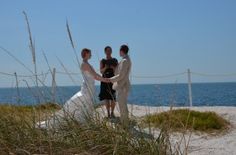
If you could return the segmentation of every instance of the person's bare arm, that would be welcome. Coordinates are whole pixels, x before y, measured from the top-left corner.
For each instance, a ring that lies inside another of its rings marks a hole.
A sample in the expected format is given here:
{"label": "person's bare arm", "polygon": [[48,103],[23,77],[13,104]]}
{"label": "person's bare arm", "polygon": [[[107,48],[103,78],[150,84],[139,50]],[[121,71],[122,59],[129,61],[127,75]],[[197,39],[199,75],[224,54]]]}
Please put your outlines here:
{"label": "person's bare arm", "polygon": [[103,64],[101,59],[100,64],[100,73],[103,74],[107,68],[105,67],[107,66]]}
{"label": "person's bare arm", "polygon": [[108,80],[104,78],[100,75],[97,73],[96,72],[91,65],[87,64],[82,64],[82,69],[87,71],[93,76],[95,80],[106,82],[108,82]]}

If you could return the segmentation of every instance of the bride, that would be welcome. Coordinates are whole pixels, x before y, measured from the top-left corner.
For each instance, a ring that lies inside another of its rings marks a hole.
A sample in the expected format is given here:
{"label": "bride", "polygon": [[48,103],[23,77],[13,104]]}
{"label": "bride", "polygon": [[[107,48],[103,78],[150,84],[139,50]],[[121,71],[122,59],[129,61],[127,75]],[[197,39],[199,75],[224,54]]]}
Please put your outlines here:
{"label": "bride", "polygon": [[39,122],[37,123],[38,127],[43,128],[48,128],[57,126],[64,120],[68,118],[71,118],[76,120],[80,122],[81,123],[85,123],[87,119],[89,119],[93,114],[94,110],[94,106],[95,86],[95,80],[101,81],[104,82],[110,82],[106,79],[105,79],[95,72],[94,68],[90,65],[88,61],[91,57],[91,50],[86,48],[84,48],[81,52],[81,56],[83,59],[83,61],[81,65],[81,70],[83,78],[83,82],[81,88],[82,89],[78,92],[68,100],[60,111],[56,112],[54,116],[53,116],[49,119],[45,121]]}

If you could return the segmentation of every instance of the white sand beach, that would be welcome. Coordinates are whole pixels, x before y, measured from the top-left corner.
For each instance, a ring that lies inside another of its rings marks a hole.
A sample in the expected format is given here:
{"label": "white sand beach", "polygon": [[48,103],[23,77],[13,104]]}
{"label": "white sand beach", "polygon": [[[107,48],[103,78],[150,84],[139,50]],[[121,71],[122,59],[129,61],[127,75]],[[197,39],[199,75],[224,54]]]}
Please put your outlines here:
{"label": "white sand beach", "polygon": [[[232,126],[230,130],[226,133],[218,135],[209,135],[201,133],[192,133],[190,140],[189,146],[187,151],[189,155],[236,155],[236,107],[231,107],[215,106],[211,107],[203,106],[201,107],[191,107],[192,110],[203,111],[213,111],[215,112],[230,122]],[[138,117],[144,116],[144,115],[153,113],[166,111],[170,109],[170,107],[153,107],[147,106],[129,105],[129,111],[131,112],[133,116]],[[182,134],[174,133],[171,137],[171,142],[174,144],[179,141],[182,136]],[[173,109],[183,108],[187,108],[185,107],[173,107]],[[188,132],[185,136],[187,140],[189,136]],[[119,115],[117,108],[115,114]],[[183,144],[184,146],[184,141]]]}

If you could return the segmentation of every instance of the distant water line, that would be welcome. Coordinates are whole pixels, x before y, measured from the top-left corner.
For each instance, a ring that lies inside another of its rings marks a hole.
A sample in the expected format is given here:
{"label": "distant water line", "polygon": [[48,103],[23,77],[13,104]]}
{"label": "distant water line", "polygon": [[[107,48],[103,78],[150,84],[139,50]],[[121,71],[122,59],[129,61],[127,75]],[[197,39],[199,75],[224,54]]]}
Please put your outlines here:
{"label": "distant water line", "polygon": [[[188,106],[189,103],[188,98],[188,84],[144,84],[142,85],[132,85],[129,97],[128,102],[132,104],[142,105],[157,106],[167,106],[171,105],[178,106]],[[236,106],[236,83],[196,83],[192,84],[193,104],[195,106]],[[81,89],[77,86],[64,86],[62,87],[57,87],[56,100],[58,103],[62,104],[77,92]],[[17,104],[17,88],[0,88],[0,103]],[[31,88],[31,91],[27,88],[19,88],[20,96],[20,105],[29,105],[38,104],[33,94],[36,92],[36,88]],[[49,92],[50,92],[51,88],[49,87],[39,87],[40,91],[42,92],[41,101],[44,102],[50,102],[52,98]],[[97,92],[96,96],[99,92],[99,86],[96,86]]]}

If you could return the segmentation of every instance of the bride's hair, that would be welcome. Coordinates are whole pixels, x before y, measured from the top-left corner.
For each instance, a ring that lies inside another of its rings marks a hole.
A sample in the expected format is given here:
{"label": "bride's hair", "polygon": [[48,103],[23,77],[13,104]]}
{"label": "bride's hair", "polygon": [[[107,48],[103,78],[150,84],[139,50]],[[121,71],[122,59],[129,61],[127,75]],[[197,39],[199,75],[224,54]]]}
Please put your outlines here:
{"label": "bride's hair", "polygon": [[91,52],[91,50],[87,48],[83,48],[85,49],[82,49],[81,53],[81,57],[84,58],[87,56],[85,55]]}

